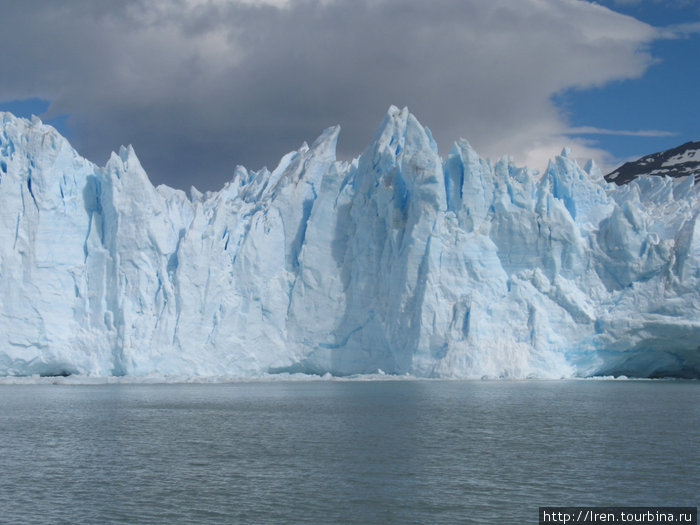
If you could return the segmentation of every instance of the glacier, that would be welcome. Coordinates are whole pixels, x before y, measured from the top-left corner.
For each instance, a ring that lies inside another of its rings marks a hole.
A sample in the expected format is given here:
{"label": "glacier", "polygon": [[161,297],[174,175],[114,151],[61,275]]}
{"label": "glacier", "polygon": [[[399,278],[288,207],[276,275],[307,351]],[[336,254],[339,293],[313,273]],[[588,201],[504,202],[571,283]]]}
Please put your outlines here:
{"label": "glacier", "polygon": [[443,160],[430,133],[408,110],[391,107],[366,151],[351,162],[335,160],[339,127],[327,128],[316,141],[284,156],[274,171],[236,168],[230,181],[218,192],[183,191],[151,184],[132,147],[122,148],[102,168],[81,157],[61,135],[35,117],[28,121],[1,112],[0,153],[0,375],[146,376],[150,374],[247,377],[288,373],[349,375],[375,372],[422,377],[488,378],[552,378],[603,375],[700,377],[700,191],[692,178],[641,177],[621,187],[607,182],[593,162],[581,168],[566,149],[541,172],[516,166],[507,156],[495,162],[480,158],[465,140],[458,140]]}

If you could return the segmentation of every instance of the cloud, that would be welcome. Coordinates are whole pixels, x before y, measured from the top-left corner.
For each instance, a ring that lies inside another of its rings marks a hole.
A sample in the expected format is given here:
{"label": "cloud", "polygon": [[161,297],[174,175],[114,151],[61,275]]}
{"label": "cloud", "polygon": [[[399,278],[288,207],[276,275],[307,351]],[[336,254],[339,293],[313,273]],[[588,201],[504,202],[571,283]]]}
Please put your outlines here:
{"label": "cloud", "polygon": [[658,37],[664,39],[674,39],[687,38],[695,35],[700,34],[700,22],[692,22],[690,23],[676,24],[661,28],[658,29]]}
{"label": "cloud", "polygon": [[614,130],[588,126],[577,127],[569,128],[566,133],[568,135],[578,135],[583,134],[604,135],[629,136],[638,137],[667,137],[674,136],[677,134],[672,132],[659,130],[638,130],[634,131],[626,130]]}
{"label": "cloud", "polygon": [[651,26],[592,3],[575,0],[500,0],[463,2],[410,0],[245,0],[127,0],[123,2],[96,2],[89,0],[11,2],[3,8],[0,100],[37,97],[52,101],[46,118],[66,113],[73,143],[86,157],[101,164],[119,144],[132,143],[153,181],[183,188],[219,189],[238,163],[254,169],[275,164],[281,155],[316,137],[326,126],[341,124],[339,155],[346,158],[359,154],[369,141],[389,104],[405,105],[433,130],[443,155],[457,137],[466,137],[481,154],[494,157],[509,153],[520,162],[535,162],[538,169],[567,142],[583,155],[604,158],[606,153],[582,139],[567,137],[568,123],[552,101],[553,95],[569,88],[584,89],[642,75],[652,61],[646,46],[659,35]]}

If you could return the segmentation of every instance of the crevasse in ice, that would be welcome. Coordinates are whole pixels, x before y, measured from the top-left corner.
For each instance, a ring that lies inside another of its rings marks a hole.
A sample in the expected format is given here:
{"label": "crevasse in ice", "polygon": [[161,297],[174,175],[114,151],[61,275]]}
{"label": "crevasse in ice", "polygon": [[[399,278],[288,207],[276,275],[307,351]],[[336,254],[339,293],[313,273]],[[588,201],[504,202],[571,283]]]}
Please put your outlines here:
{"label": "crevasse in ice", "polygon": [[131,147],[122,149],[101,168],[82,158],[52,127],[3,113],[0,137],[0,376],[41,374],[251,376],[280,372],[351,374],[377,372],[446,377],[563,377],[601,374],[700,376],[700,198],[692,179],[640,178],[622,187],[607,183],[593,164],[580,168],[566,150],[541,174],[504,160],[484,161],[461,139],[443,160],[430,133],[405,109],[391,107],[368,148],[352,163],[335,161],[338,127],[327,129],[313,144],[286,155],[274,171],[251,172],[239,166],[221,191],[205,194],[152,186]]}

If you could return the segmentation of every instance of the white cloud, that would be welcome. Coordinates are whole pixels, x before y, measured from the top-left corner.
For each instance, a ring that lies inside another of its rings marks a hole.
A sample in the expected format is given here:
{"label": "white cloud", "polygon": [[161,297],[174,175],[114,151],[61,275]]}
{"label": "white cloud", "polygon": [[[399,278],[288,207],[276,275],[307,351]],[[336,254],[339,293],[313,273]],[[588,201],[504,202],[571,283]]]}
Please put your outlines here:
{"label": "white cloud", "polygon": [[700,33],[700,22],[691,22],[693,23],[688,23],[672,25],[661,28],[659,28],[658,33],[659,38],[671,39],[686,38]]}
{"label": "white cloud", "polygon": [[390,104],[406,105],[433,131],[444,154],[455,139],[463,135],[485,156],[513,155],[519,162],[532,162],[541,170],[548,158],[573,142],[574,150],[602,159],[606,154],[584,140],[568,138],[569,124],[552,102],[552,95],[571,88],[583,89],[642,75],[653,60],[645,47],[659,35],[653,27],[600,6],[577,0],[474,0],[462,2],[410,0],[238,0],[207,0],[100,2],[82,0],[56,1],[11,4],[3,13],[0,101],[37,96],[52,100],[50,114],[69,114],[74,141],[85,155],[100,163],[121,143],[132,143],[154,180],[185,187],[192,183],[204,188],[219,188],[237,162],[253,168],[275,164],[283,153],[314,137],[325,127],[338,123],[343,127],[339,146],[344,157],[360,153]]}
{"label": "white cloud", "polygon": [[636,137],[667,137],[676,135],[676,133],[660,130],[616,130],[601,128],[590,126],[583,126],[579,127],[572,127],[567,130],[567,134],[576,135],[586,134],[599,135],[633,136]]}

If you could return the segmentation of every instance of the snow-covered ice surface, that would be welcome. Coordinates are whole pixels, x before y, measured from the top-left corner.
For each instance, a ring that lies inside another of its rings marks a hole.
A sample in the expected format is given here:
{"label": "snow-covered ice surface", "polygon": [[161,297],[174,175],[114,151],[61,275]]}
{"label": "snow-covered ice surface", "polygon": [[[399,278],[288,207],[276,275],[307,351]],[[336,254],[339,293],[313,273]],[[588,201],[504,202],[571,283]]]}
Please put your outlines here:
{"label": "snow-covered ice surface", "polygon": [[286,155],[275,170],[251,172],[239,166],[221,191],[205,194],[152,186],[131,147],[123,148],[101,168],[80,157],[52,127],[2,113],[0,136],[0,376],[59,375],[198,378],[295,377],[299,374],[342,375],[388,373],[413,377],[508,378],[607,375],[700,377],[700,198],[692,178],[643,177],[621,187],[606,182],[594,164],[581,169],[565,150],[541,175],[503,159],[493,163],[482,159],[461,139],[442,160],[430,132],[407,111],[391,107],[368,148],[351,164],[334,160],[339,128],[329,128],[313,144]]}

